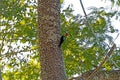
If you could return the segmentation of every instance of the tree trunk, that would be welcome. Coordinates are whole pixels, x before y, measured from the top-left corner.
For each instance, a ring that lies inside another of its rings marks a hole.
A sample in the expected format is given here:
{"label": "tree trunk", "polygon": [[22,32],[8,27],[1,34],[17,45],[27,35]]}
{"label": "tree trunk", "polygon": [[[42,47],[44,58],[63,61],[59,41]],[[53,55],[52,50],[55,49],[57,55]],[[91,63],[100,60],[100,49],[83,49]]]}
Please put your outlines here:
{"label": "tree trunk", "polygon": [[63,62],[63,58],[62,53],[60,47],[58,47],[58,45],[60,41],[60,4],[59,0],[38,0],[38,33],[39,45],[40,49],[39,47],[40,56],[41,72],[41,76],[42,80],[67,80],[65,74],[65,72]]}

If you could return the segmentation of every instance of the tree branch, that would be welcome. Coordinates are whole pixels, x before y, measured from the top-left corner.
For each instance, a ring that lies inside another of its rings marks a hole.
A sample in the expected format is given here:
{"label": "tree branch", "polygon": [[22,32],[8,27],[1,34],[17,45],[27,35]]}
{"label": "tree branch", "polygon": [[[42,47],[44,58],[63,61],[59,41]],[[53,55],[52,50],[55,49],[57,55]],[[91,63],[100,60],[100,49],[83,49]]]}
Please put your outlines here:
{"label": "tree branch", "polygon": [[116,46],[116,44],[114,43],[110,50],[105,57],[98,67],[96,67],[96,69],[92,72],[90,76],[87,76],[89,77],[85,80],[90,80],[95,74],[96,76],[96,74],[102,66],[108,59],[112,53]]}
{"label": "tree branch", "polygon": [[82,1],[80,0],[80,2],[81,6],[86,18],[87,20],[87,15],[84,8]]}

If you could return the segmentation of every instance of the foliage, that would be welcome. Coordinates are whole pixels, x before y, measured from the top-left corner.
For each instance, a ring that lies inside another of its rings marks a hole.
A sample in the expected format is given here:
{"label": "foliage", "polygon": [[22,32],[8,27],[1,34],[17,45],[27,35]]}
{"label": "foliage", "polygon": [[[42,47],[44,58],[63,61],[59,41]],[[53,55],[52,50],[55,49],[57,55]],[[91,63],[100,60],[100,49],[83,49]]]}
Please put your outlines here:
{"label": "foliage", "polygon": [[[104,8],[98,8],[92,7],[90,8],[90,12],[87,16],[87,19],[84,17],[80,15],[75,16],[72,14],[73,10],[69,7],[68,6],[67,10],[64,10],[61,15],[62,23],[61,22],[62,28],[62,30],[63,34],[66,30],[69,34],[69,35],[66,41],[63,46],[65,61],[66,70],[68,75],[69,76],[77,74],[80,74],[90,70],[92,70],[101,62],[103,58],[109,50],[111,45],[110,43],[113,42],[113,37],[109,34],[112,34],[118,32],[118,30],[114,28],[112,24],[112,20],[116,15],[119,12],[115,11],[109,12]],[[104,64],[102,69],[110,70],[115,68],[115,65],[111,60]],[[116,55],[115,53],[119,53],[119,47],[118,49],[117,47],[118,51],[117,49],[114,54],[114,58]],[[120,61],[116,59],[115,61],[117,60],[117,62]],[[117,66],[116,68],[118,68]]]}
{"label": "foliage", "polygon": [[[34,78],[34,80],[38,80],[39,76],[39,63],[37,47],[37,27],[36,23],[37,19],[35,18],[37,18],[36,14],[37,14],[36,8],[37,4],[36,0],[1,0],[0,5],[0,15],[1,13],[0,17],[0,54],[1,63],[0,63],[3,74],[2,75],[5,80],[17,80],[15,79],[22,80],[29,80]],[[33,62],[36,61],[36,63]],[[22,79],[20,78],[21,76],[22,78]],[[32,62],[31,60],[32,58]]]}
{"label": "foliage", "polygon": [[[9,0],[11,1],[5,0],[1,0],[0,7],[0,14],[2,14],[0,17],[0,58],[1,60],[0,67],[2,70],[2,75],[5,80],[11,80],[9,79],[16,80],[33,80],[31,79],[38,80],[39,78],[40,69],[39,62],[39,57],[37,48],[37,27],[36,23],[37,19],[37,12],[36,7],[37,9],[37,4],[36,0]],[[117,20],[118,18],[119,20],[119,12],[115,11],[108,11],[107,9],[103,8],[98,8],[92,7],[88,10],[91,12],[87,15],[87,19],[83,16],[79,14],[80,15],[74,15],[71,6],[68,6],[66,9],[61,11],[61,16],[60,14],[61,20],[61,35],[67,32],[69,35],[66,40],[63,44],[62,47],[64,54],[65,66],[68,77],[70,77],[76,74],[80,74],[87,71],[94,69],[102,60],[104,56],[108,51],[111,45],[110,43],[113,41],[113,37],[109,34],[114,34],[119,30],[114,29],[114,28],[112,24],[112,20],[115,16]],[[108,62],[104,64],[102,69],[111,70],[111,69],[115,69],[119,68],[114,65],[113,61],[119,66],[120,63],[119,58],[120,58],[119,54],[120,50],[119,47],[118,47]],[[61,3],[63,3],[63,0],[61,0]]]}
{"label": "foliage", "polygon": [[118,0],[108,0],[111,1],[113,5],[120,5],[120,1]]}
{"label": "foliage", "polygon": [[17,79],[18,80],[38,80],[39,78],[39,72],[40,74],[39,69],[40,68],[39,65],[40,65],[36,60],[32,59],[28,60],[22,59],[20,61],[16,59],[16,57],[12,58],[11,58],[9,62],[8,61],[6,67],[5,65],[6,70],[4,70],[5,72],[4,71],[2,75],[5,80],[12,80],[10,79],[15,80]]}

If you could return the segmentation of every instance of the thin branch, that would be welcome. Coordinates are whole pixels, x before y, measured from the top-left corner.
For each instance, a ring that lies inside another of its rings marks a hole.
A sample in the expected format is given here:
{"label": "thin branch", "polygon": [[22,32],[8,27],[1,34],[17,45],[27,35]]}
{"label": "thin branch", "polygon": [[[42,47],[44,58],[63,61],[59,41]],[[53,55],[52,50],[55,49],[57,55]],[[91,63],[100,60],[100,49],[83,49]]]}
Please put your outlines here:
{"label": "thin branch", "polygon": [[[88,21],[86,21],[86,27],[87,25],[95,37],[97,42],[98,43],[99,43],[98,39],[95,34],[93,29]],[[80,3],[83,11],[86,19],[88,19],[87,16],[85,9],[83,5],[82,0],[80,0]]]}
{"label": "thin branch", "polygon": [[4,38],[5,40],[5,35],[1,37],[3,38],[3,39],[0,46],[0,55],[1,55],[3,47],[4,47],[4,40],[5,42]]}
{"label": "thin branch", "polygon": [[80,1],[81,6],[86,18],[87,20],[87,15],[85,11],[85,9],[81,0]]}
{"label": "thin branch", "polygon": [[91,80],[92,76],[93,78],[95,74],[96,76],[96,74],[100,69],[103,65],[108,59],[112,53],[116,46],[116,44],[113,44],[113,45],[110,50],[105,57],[98,67],[92,72],[90,76],[87,76],[89,77],[85,80]]}

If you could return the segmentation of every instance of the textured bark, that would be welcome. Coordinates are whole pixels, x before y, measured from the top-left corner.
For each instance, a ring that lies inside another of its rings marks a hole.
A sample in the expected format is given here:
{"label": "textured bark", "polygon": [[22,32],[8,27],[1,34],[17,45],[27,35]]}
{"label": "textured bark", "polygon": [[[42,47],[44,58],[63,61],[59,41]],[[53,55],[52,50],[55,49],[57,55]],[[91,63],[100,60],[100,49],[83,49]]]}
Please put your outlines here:
{"label": "textured bark", "polygon": [[65,76],[65,72],[63,62],[63,58],[62,53],[60,47],[58,47],[59,42],[60,38],[60,4],[59,0],[38,0],[38,35],[40,50],[39,48],[40,56],[41,72],[41,76],[42,80],[67,80]]}

